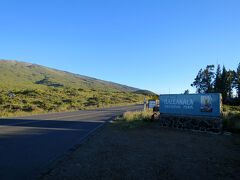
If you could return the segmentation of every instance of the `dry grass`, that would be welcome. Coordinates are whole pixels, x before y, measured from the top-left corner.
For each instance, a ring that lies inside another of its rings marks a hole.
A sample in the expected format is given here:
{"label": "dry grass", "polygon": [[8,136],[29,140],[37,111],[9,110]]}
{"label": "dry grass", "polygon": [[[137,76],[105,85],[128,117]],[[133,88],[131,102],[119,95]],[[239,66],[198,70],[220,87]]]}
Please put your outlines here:
{"label": "dry grass", "polygon": [[153,111],[151,110],[146,110],[144,111],[137,111],[133,112],[129,111],[124,113],[123,116],[116,118],[113,122],[113,123],[117,122],[119,125],[118,127],[125,129],[125,128],[129,129],[134,128],[141,127],[147,124],[151,121],[151,118],[153,114]]}

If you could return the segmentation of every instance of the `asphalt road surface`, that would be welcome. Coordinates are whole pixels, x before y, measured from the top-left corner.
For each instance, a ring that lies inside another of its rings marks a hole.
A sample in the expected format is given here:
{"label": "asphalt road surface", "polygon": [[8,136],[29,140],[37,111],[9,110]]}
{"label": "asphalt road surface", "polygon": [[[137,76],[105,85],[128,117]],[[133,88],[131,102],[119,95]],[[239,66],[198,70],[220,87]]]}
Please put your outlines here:
{"label": "asphalt road surface", "polygon": [[142,110],[143,105],[133,105],[135,106],[130,106],[106,108],[89,110],[83,110],[79,111],[58,113],[39,115],[15,117],[16,118],[4,118],[0,119],[0,179],[35,179],[52,166],[68,152],[74,145],[79,144],[89,135],[104,124],[106,122],[121,114],[126,111]]}

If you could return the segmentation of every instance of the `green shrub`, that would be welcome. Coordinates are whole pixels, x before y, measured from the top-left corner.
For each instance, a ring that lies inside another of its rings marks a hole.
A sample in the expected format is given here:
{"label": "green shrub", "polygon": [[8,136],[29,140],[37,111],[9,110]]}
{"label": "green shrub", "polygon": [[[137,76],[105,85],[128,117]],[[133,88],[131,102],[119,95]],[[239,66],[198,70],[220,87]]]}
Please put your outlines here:
{"label": "green shrub", "polygon": [[236,132],[240,133],[240,113],[236,113],[230,112],[228,113],[224,113],[223,116],[223,130],[227,131]]}
{"label": "green shrub", "polygon": [[34,107],[30,105],[26,105],[22,107],[22,110],[28,112],[32,112],[34,109]]}

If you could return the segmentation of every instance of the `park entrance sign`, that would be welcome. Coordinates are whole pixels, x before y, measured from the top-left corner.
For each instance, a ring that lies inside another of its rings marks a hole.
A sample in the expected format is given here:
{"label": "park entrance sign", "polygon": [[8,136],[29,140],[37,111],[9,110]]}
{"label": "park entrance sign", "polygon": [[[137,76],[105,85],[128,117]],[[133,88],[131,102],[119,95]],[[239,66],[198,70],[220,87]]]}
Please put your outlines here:
{"label": "park entrance sign", "polygon": [[160,113],[163,114],[171,114],[199,116],[207,116],[220,117],[221,115],[221,94],[219,93],[211,93],[207,94],[166,94],[160,95]]}
{"label": "park entrance sign", "polygon": [[161,126],[164,126],[177,128],[197,130],[204,131],[210,131],[218,133],[222,131],[221,102],[221,94],[217,93],[210,93],[208,94],[180,94],[178,95],[174,94],[164,95],[160,95],[160,113],[159,120]]}

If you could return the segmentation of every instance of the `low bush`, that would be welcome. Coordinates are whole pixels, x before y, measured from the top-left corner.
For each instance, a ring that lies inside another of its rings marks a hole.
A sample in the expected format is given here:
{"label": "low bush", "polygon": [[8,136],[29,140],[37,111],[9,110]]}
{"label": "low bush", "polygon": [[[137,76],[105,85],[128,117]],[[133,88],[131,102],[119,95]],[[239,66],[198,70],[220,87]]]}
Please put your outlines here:
{"label": "low bush", "polygon": [[233,132],[240,133],[240,113],[228,112],[229,113],[224,113],[223,116],[223,129],[224,131],[228,131]]}

